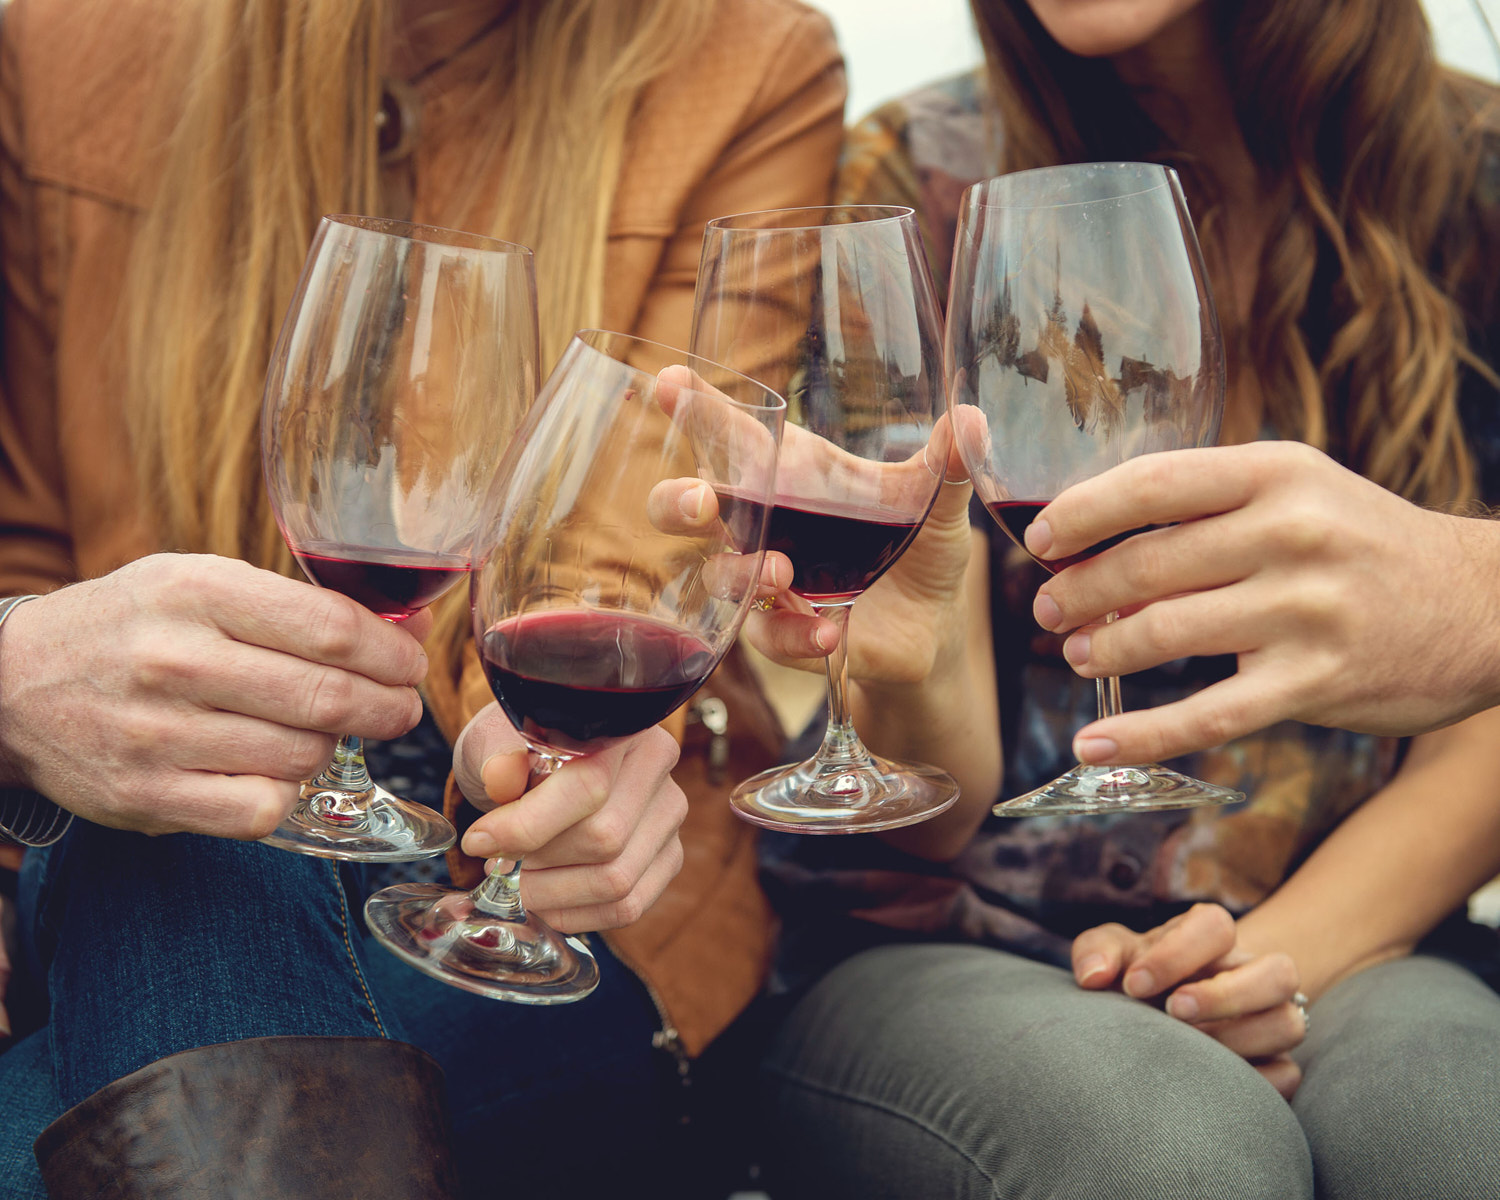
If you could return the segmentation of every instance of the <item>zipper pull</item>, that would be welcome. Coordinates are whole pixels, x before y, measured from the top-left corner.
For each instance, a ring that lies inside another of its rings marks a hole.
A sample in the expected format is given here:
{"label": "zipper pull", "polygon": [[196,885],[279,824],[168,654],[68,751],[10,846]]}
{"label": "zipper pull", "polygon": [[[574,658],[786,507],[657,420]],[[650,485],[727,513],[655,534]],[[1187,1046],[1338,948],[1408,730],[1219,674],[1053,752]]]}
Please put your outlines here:
{"label": "zipper pull", "polygon": [[700,721],[711,736],[707,752],[707,779],[714,784],[721,784],[726,780],[729,756],[728,721],[728,706],[718,697],[706,696],[691,701],[688,720]]}

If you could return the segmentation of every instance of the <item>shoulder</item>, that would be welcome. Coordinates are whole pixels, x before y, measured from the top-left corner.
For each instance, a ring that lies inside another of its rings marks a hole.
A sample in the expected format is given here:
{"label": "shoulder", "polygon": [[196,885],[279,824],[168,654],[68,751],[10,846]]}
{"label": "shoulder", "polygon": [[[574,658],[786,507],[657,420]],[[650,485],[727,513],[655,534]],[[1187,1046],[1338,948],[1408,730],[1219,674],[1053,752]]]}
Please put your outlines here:
{"label": "shoulder", "polygon": [[967,186],[998,173],[1002,135],[981,67],[931,84],[882,106],[853,125],[846,134],[836,190],[839,202],[905,205],[916,209],[934,271],[941,277],[947,270],[960,198]]}
{"label": "shoulder", "polygon": [[716,0],[705,33],[683,62],[652,86],[644,107],[674,107],[686,123],[696,123],[706,131],[733,130],[802,94],[810,84],[822,84],[819,92],[837,96],[841,117],[844,91],[843,62],[832,25],[824,15],[795,0]]}
{"label": "shoulder", "polygon": [[810,140],[825,146],[830,169],[842,126],[845,85],[843,61],[831,24],[824,15],[794,0],[716,0],[706,32],[680,63],[646,88],[631,124],[626,173],[617,199],[615,232],[665,234],[675,227],[676,206],[710,173],[732,167],[748,170],[773,161],[786,145]]}
{"label": "shoulder", "polygon": [[128,205],[137,201],[140,176],[140,151],[146,145],[161,71],[179,46],[178,27],[194,9],[175,0],[10,0],[4,19],[5,61],[4,101],[20,143],[21,169],[31,179],[91,194],[108,201]]}

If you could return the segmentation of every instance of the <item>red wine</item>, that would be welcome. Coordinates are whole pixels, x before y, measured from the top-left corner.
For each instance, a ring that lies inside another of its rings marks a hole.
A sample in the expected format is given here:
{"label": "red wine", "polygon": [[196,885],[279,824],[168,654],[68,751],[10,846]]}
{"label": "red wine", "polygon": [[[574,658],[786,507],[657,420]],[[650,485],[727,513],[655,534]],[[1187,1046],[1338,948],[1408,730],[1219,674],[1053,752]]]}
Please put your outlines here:
{"label": "red wine", "polygon": [[389,620],[400,622],[432,602],[469,571],[469,557],[450,554],[424,554],[419,551],[346,546],[334,543],[309,543],[291,549],[302,569],[314,583],[347,596]]}
{"label": "red wine", "polygon": [[[842,603],[865,591],[896,559],[920,527],[920,520],[867,508],[781,497],[771,507],[765,548],[786,554],[793,564],[792,592],[816,603]],[[727,491],[717,492],[721,517],[734,540],[743,545],[741,527],[756,529],[765,504]]]}
{"label": "red wine", "polygon": [[487,678],[500,705],[516,727],[539,742],[561,750],[597,749],[601,741],[629,736],[652,726],[684,702],[704,681],[718,661],[706,644],[680,628],[632,614],[591,610],[557,610],[513,618],[491,627],[481,638],[480,654]]}
{"label": "red wine", "polygon": [[[1025,550],[1024,536],[1025,530],[1049,501],[1027,501],[1008,500],[985,504],[986,508],[1016,544]],[[1138,533],[1146,532],[1159,526],[1143,526],[1103,540],[1074,555],[1044,560],[1031,556],[1044,568],[1054,574],[1076,563],[1092,557]]]}

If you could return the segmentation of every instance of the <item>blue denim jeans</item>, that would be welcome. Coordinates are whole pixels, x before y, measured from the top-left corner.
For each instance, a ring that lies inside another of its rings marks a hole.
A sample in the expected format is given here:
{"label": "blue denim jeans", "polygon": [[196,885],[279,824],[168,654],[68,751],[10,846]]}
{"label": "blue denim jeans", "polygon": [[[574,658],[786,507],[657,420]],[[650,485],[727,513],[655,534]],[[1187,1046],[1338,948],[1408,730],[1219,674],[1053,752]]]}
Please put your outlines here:
{"label": "blue denim jeans", "polygon": [[[183,834],[153,838],[80,822],[51,850],[27,853],[19,895],[22,953],[13,987],[15,1012],[38,1014],[0,1061],[0,1198],[45,1197],[30,1144],[50,1120],[110,1082],[162,1056],[201,1045],[272,1035],[388,1036],[420,1045],[445,1067],[460,1170],[473,1193],[515,1176],[517,1145],[533,1165],[561,1156],[548,1178],[575,1177],[581,1195],[596,1187],[585,1176],[588,1162],[600,1163],[610,1178],[649,1177],[675,1087],[651,1043],[658,1021],[644,986],[593,938],[603,977],[598,991],[579,1004],[548,1008],[496,1002],[440,984],[400,963],[364,935],[359,869],[263,846]],[[319,1134],[337,1136],[337,1112]]]}

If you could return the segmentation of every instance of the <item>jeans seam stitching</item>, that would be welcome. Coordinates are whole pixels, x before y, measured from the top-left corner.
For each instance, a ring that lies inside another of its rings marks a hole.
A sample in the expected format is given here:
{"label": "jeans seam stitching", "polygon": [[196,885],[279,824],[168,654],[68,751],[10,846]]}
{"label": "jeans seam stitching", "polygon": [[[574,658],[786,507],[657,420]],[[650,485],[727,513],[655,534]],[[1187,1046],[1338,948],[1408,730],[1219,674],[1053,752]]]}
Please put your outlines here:
{"label": "jeans seam stitching", "polygon": [[349,914],[347,898],[337,864],[330,862],[328,865],[333,874],[333,882],[340,901],[340,918],[343,941],[361,991],[370,1010],[372,1018],[381,1037],[389,1037],[382,1022],[353,950],[349,932]]}
{"label": "jeans seam stitching", "polygon": [[857,1095],[808,1080],[785,1069],[772,1066],[766,1068],[768,1072],[811,1092],[863,1106],[914,1126],[957,1153],[990,1187],[993,1193],[998,1196],[998,1181],[964,1148],[943,1133],[912,1114],[902,1111],[884,1102]]}

